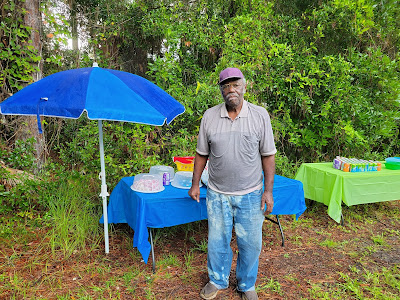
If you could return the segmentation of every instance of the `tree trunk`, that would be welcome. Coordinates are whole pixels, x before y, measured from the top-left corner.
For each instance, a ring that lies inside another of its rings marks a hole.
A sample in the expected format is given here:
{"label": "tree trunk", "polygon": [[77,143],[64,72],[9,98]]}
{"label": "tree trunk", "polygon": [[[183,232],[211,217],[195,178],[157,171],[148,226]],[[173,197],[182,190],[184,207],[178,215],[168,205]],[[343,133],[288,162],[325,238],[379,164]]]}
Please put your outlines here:
{"label": "tree trunk", "polygon": [[78,39],[78,23],[76,10],[76,6],[75,1],[73,1],[71,2],[70,11],[70,22],[71,26],[72,44],[72,48],[74,51],[78,51],[79,50]]}
{"label": "tree trunk", "polygon": [[75,62],[76,68],[79,68],[79,60],[80,62],[79,56],[80,56],[78,40],[79,40],[78,28],[77,9],[77,5],[75,0],[70,0],[68,1],[70,13],[70,20],[72,43],[72,49],[75,56]]}
{"label": "tree trunk", "polygon": [[[37,165],[35,173],[39,173],[45,163],[46,155],[46,146],[44,134],[39,134],[37,122],[37,118],[32,116],[23,116],[19,122],[20,126],[16,134],[16,139],[25,140],[33,136],[35,139],[36,159]],[[24,24],[31,29],[31,33],[30,40],[32,41],[32,45],[36,50],[40,57],[42,54],[42,49],[40,37],[41,15],[39,9],[39,0],[26,0],[25,5],[26,13],[24,17]],[[42,61],[40,61],[38,67],[39,67],[39,71],[32,74],[33,81],[39,81],[42,77]]]}

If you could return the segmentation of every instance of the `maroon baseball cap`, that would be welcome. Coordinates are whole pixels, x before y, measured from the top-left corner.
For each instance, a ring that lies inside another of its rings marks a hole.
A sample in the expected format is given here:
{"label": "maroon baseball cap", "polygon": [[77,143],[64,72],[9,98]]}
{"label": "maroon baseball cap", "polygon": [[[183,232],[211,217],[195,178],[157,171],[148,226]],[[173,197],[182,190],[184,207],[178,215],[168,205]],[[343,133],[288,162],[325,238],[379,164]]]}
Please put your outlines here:
{"label": "maroon baseball cap", "polygon": [[221,72],[219,76],[219,84],[220,84],[224,81],[231,78],[244,78],[244,77],[241,71],[237,68],[227,68],[222,71]]}

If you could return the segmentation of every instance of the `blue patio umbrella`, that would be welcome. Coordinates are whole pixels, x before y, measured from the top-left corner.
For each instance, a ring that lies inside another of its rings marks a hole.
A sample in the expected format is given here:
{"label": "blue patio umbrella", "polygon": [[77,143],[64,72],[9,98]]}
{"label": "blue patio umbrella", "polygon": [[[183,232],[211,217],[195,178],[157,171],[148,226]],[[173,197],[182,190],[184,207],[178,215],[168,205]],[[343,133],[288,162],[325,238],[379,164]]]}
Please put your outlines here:
{"label": "blue patio umbrella", "polygon": [[86,111],[88,119],[98,120],[101,171],[100,175],[102,183],[100,195],[103,199],[104,232],[105,238],[105,252],[109,253],[107,205],[107,198],[109,194],[107,190],[105,171],[102,120],[125,121],[160,126],[165,123],[169,124],[173,119],[185,111],[184,106],[163,90],[151,82],[139,76],[126,72],[101,68],[94,62],[93,67],[68,70],[53,74],[29,85],[4,101],[0,105],[0,113],[6,115],[30,115],[37,116],[39,133],[42,132],[40,120],[40,116],[47,116],[78,119]]}

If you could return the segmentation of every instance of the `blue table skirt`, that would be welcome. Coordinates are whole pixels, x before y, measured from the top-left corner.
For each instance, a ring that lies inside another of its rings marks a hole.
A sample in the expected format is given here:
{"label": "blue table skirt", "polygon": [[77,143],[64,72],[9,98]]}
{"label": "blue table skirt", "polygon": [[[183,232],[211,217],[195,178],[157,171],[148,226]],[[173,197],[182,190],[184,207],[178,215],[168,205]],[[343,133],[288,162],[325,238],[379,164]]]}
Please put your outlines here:
{"label": "blue table skirt", "polygon": [[[165,187],[164,191],[157,193],[145,193],[135,192],[130,188],[133,182],[134,177],[126,177],[121,179],[110,195],[110,200],[108,206],[108,223],[127,223],[134,230],[133,247],[137,247],[142,256],[146,264],[152,247],[148,241],[149,237],[148,228],[160,228],[173,226],[192,222],[200,220],[207,219],[206,196],[207,189],[204,187],[200,188],[200,201],[199,203],[191,199],[188,194],[188,190],[176,188],[170,185]],[[277,215],[296,215],[296,220],[306,209],[302,182],[292,179],[275,175],[273,191],[274,201],[274,206],[272,214]],[[100,223],[104,222],[102,216]]]}

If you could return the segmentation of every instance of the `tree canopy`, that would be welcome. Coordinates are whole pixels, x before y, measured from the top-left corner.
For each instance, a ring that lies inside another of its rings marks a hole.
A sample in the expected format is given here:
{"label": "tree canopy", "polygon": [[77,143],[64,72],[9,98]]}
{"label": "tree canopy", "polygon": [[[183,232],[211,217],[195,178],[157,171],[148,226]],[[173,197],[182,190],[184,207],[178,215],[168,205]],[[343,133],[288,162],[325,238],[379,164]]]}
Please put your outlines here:
{"label": "tree canopy", "polygon": [[[337,155],[374,159],[381,159],[399,154],[400,142],[399,126],[400,110],[400,63],[399,59],[400,39],[400,4],[394,0],[301,0],[291,1],[230,0],[134,1],[106,0],[47,0],[41,2],[41,54],[34,48],[29,41],[31,28],[24,22],[25,4],[30,1],[9,0],[1,2],[0,43],[0,101],[33,81],[33,73],[38,71],[38,62],[43,63],[43,76],[67,69],[91,66],[95,59],[101,67],[127,71],[148,78],[185,105],[186,112],[170,125],[158,128],[142,125],[107,122],[105,139],[112,149],[105,157],[112,176],[131,175],[144,171],[157,162],[171,165],[173,155],[194,155],[198,128],[202,115],[206,109],[220,102],[221,98],[217,83],[219,72],[226,67],[240,67],[248,82],[246,99],[267,109],[271,116],[277,148],[277,173],[292,176],[300,162],[330,161]],[[96,124],[83,118],[78,120],[56,120],[47,117],[45,135],[49,157],[72,168],[95,170],[99,169],[98,162]],[[3,160],[14,166],[19,164],[12,154],[22,145],[14,139],[17,128],[12,118],[1,116],[0,139]]]}

